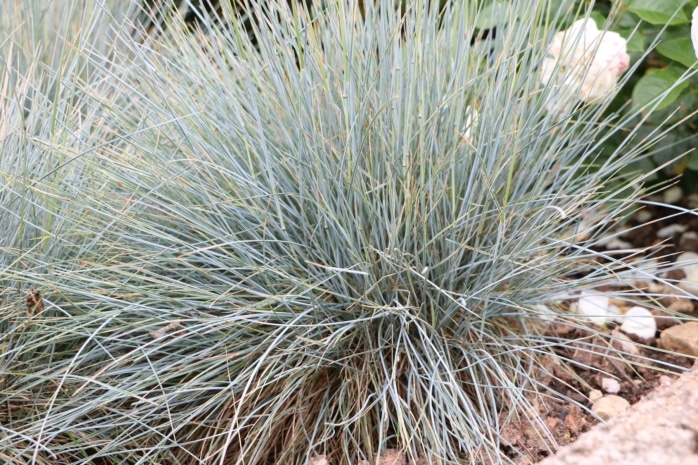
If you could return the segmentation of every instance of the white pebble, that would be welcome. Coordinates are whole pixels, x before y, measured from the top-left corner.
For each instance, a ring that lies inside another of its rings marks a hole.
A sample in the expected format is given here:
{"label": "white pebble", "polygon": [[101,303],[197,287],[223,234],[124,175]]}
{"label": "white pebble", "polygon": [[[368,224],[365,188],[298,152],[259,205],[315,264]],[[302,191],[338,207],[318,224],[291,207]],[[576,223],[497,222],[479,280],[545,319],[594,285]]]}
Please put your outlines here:
{"label": "white pebble", "polygon": [[653,338],[657,332],[656,322],[651,312],[643,307],[635,306],[626,312],[623,323],[619,329],[627,334],[633,334],[641,338],[646,339]]}
{"label": "white pebble", "polygon": [[598,294],[590,294],[586,292],[583,292],[577,303],[577,312],[582,315],[586,316],[592,322],[600,325],[612,320],[613,316],[612,310],[610,309],[609,298],[606,296]]}
{"label": "white pebble", "polygon": [[680,224],[672,224],[662,228],[658,230],[656,234],[658,238],[666,238],[671,237],[678,233],[682,233],[687,230],[687,225]]}
{"label": "white pebble", "polygon": [[698,254],[693,252],[684,252],[678,256],[675,264],[685,272],[685,279],[677,284],[679,287],[689,293],[698,296]]}
{"label": "white pebble", "polygon": [[642,209],[642,210],[637,211],[635,215],[636,220],[641,223],[644,223],[652,219],[653,216],[652,213],[647,210]]}
{"label": "white pebble", "polygon": [[541,320],[547,322],[551,322],[555,321],[556,317],[555,312],[546,305],[542,304],[537,304],[533,307],[540,313],[538,315]]}
{"label": "white pebble", "polygon": [[624,241],[616,237],[607,242],[605,245],[608,250],[615,250],[630,249],[632,246],[632,244],[626,241]]}
{"label": "white pebble", "polygon": [[588,395],[589,401],[593,403],[594,402],[602,397],[603,397],[603,393],[599,390],[591,390]]}
{"label": "white pebble", "polygon": [[681,200],[683,196],[683,192],[680,186],[674,186],[667,189],[662,193],[662,198],[664,203],[669,204],[676,204]]}
{"label": "white pebble", "polygon": [[684,280],[678,284],[680,288],[694,295],[698,296],[698,254],[693,252],[684,252],[677,257],[676,263],[684,272],[686,276]]}
{"label": "white pebble", "polygon": [[607,377],[601,379],[601,386],[604,391],[611,394],[617,394],[620,390],[620,384],[617,379],[611,378],[605,378]]}
{"label": "white pebble", "polygon": [[686,276],[686,280],[694,282],[698,282],[698,253],[692,252],[684,252],[678,256],[676,260],[676,264],[683,270]]}
{"label": "white pebble", "polygon": [[667,286],[664,284],[660,282],[649,282],[649,285],[647,289],[650,294],[657,294],[665,292],[667,292]]}

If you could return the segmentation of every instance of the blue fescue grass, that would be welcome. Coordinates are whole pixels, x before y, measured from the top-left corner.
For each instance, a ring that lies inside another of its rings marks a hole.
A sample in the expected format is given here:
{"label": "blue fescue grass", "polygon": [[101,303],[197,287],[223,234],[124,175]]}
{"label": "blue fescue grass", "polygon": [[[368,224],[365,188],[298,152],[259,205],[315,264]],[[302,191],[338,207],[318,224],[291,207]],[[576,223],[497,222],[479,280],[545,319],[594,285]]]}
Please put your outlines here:
{"label": "blue fescue grass", "polygon": [[[558,14],[545,2],[514,2],[505,29],[470,46],[478,11],[473,2],[456,2],[441,12],[422,1],[411,2],[401,17],[388,3],[316,2],[311,12],[273,1],[250,4],[245,24],[236,11],[224,8],[219,18],[201,15],[202,29],[191,30],[175,17],[158,33],[143,37],[115,20],[111,25],[119,38],[108,49],[78,48],[77,55],[92,67],[87,80],[75,80],[78,98],[68,108],[94,115],[100,129],[82,131],[78,148],[55,136],[77,133],[68,123],[35,137],[59,158],[33,175],[13,159],[2,192],[10,201],[0,214],[36,226],[31,248],[11,234],[2,247],[2,280],[7,286],[3,308],[2,405],[3,453],[13,462],[55,463],[56,458],[73,463],[160,463],[303,464],[314,454],[327,454],[333,464],[353,464],[390,446],[443,463],[483,460],[503,461],[498,433],[503,408],[543,426],[531,411],[529,392],[548,395],[532,376],[542,357],[553,349],[541,335],[548,315],[539,305],[549,303],[553,314],[560,294],[608,281],[624,263],[616,261],[583,278],[575,277],[581,261],[599,256],[590,247],[599,231],[623,220],[642,191],[641,175],[619,189],[608,181],[656,139],[635,141],[631,125],[627,145],[602,160],[598,153],[604,139],[630,122],[604,118],[601,106],[580,107],[566,115],[548,115],[543,104],[552,92],[539,86],[537,70],[553,31],[545,25]],[[33,315],[25,300],[29,287],[43,296],[43,310]],[[53,199],[60,207],[42,207]]]}

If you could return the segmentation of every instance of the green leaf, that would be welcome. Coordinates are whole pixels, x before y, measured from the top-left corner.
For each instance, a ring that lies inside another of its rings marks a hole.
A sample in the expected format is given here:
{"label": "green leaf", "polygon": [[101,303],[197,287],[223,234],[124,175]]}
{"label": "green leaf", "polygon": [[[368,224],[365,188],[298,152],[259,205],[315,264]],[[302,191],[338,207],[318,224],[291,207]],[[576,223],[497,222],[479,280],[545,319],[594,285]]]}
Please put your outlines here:
{"label": "green leaf", "polygon": [[627,37],[627,48],[628,52],[643,52],[646,50],[645,45],[645,37],[641,30],[630,30],[632,29],[623,30],[619,29],[617,32],[623,37]]}
{"label": "green leaf", "polygon": [[630,13],[626,10],[618,19],[617,28],[633,30],[637,26],[638,20],[635,14]]}
{"label": "green leaf", "polygon": [[637,82],[633,90],[632,97],[632,109],[635,110],[645,107],[656,98],[663,94],[664,92],[669,91],[661,100],[653,110],[658,110],[667,107],[677,99],[683,90],[688,86],[688,82],[683,82],[677,85],[676,83],[681,75],[674,70],[667,68],[650,71]]}
{"label": "green leaf", "polygon": [[498,25],[505,24],[509,15],[508,13],[511,7],[511,3],[508,1],[495,0],[480,10],[475,21],[475,26],[480,29],[490,29]]}
{"label": "green leaf", "polygon": [[691,40],[688,36],[684,38],[672,39],[661,42],[656,49],[658,53],[665,57],[675,61],[689,68],[696,64],[696,57]]}
{"label": "green leaf", "polygon": [[689,23],[689,19],[683,11],[680,0],[626,0],[623,2],[628,8],[628,10],[636,14],[644,20],[652,24],[659,25],[669,24],[670,25],[685,24]]}
{"label": "green leaf", "polygon": [[606,22],[606,17],[599,12],[597,11],[593,11],[590,15],[590,17],[595,23],[597,27],[601,30],[603,30],[605,26]]}

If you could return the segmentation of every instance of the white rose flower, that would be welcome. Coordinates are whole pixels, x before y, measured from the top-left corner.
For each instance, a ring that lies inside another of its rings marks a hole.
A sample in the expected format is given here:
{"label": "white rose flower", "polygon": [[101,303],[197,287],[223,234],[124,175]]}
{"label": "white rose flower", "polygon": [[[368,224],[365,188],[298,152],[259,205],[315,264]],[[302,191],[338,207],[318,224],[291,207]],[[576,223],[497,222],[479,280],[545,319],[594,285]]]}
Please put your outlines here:
{"label": "white rose flower", "polygon": [[698,60],[698,7],[695,8],[692,14],[691,34],[691,38],[694,49],[697,58]]}
{"label": "white rose flower", "polygon": [[548,50],[548,56],[543,61],[541,69],[541,82],[546,85],[551,83],[556,89],[555,100],[547,103],[548,108],[565,108],[574,104],[577,99],[591,104],[614,92],[618,79],[629,68],[629,56],[627,52],[627,41],[617,33],[599,30],[592,19],[582,19],[575,22],[569,30],[556,33]]}

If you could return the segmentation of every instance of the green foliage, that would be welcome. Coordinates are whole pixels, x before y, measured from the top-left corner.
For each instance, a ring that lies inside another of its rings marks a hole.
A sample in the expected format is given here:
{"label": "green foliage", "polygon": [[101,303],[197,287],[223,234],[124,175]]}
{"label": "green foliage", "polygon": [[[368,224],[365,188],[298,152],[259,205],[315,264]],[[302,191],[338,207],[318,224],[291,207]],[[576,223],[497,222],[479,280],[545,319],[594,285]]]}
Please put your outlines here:
{"label": "green foliage", "polygon": [[678,0],[664,0],[660,1],[652,0],[622,0],[617,2],[622,4],[622,8],[627,8],[627,11],[636,15],[641,19],[651,24],[660,26],[669,25],[681,25],[689,23],[689,18],[682,9],[682,1]]}
{"label": "green foliage", "polygon": [[[629,116],[642,108],[654,108],[654,112],[641,112],[637,118],[644,118],[643,132],[652,133],[668,120],[683,123],[673,131],[670,137],[681,142],[657,152],[657,147],[648,147],[648,157],[637,161],[627,168],[628,172],[635,170],[646,172],[660,166],[665,167],[658,180],[681,173],[698,165],[698,153],[692,151],[696,144],[696,129],[698,122],[695,116],[697,79],[692,71],[697,60],[690,36],[690,16],[698,1],[673,0],[669,1],[643,0],[622,0],[589,2],[570,0],[561,0],[554,3],[562,14],[551,17],[551,25],[563,29],[579,18],[588,13],[599,26],[620,33],[628,42],[628,50],[631,54],[631,75],[620,90],[613,105],[609,108],[608,115],[614,113]],[[504,8],[507,2],[484,0],[485,11],[493,10],[494,14],[483,15],[493,20],[477,23],[481,27],[495,27],[505,25],[504,18],[497,19],[497,12]],[[605,153],[612,153],[622,142],[625,136],[618,135],[609,139],[605,147]],[[694,185],[686,184],[688,188],[695,189]],[[637,122],[629,119],[631,126]],[[647,104],[654,102],[655,107]],[[680,80],[681,86],[675,85]]]}
{"label": "green foliage", "polygon": [[648,106],[653,103],[656,110],[665,108],[674,103],[681,93],[690,84],[687,82],[683,82],[679,85],[676,84],[682,76],[678,72],[668,68],[652,69],[636,83],[633,89],[633,97],[631,110],[635,111]]}
{"label": "green foliage", "polygon": [[[649,133],[655,130],[668,119],[685,123],[673,130],[670,138],[681,142],[649,158],[655,166],[665,165],[662,178],[683,173],[685,169],[694,170],[693,166],[698,166],[698,155],[692,150],[697,141],[695,128],[698,121],[695,116],[696,91],[698,87],[698,80],[692,72],[696,63],[696,53],[690,39],[690,14],[698,5],[697,1],[664,1],[624,0],[614,2],[616,15],[609,19],[624,36],[630,38],[629,49],[644,53],[634,56],[633,76],[619,94],[617,101],[630,100],[631,104],[626,111],[633,112],[653,101],[657,106],[652,114],[644,113],[644,131]],[[594,8],[605,13],[610,11],[603,2],[598,2]],[[616,140],[608,147],[614,147],[620,141]],[[644,166],[637,164],[637,169],[646,170]],[[684,81],[679,87],[674,85],[680,80]],[[696,189],[689,184],[685,185],[690,189]]]}
{"label": "green foliage", "polygon": [[[77,36],[56,33],[54,43],[63,52],[55,62],[28,46],[26,68],[7,59],[20,43],[8,31],[3,50],[7,73],[25,73],[2,90],[2,122],[0,294],[0,383],[3,457],[11,463],[167,463],[304,464],[314,454],[327,454],[333,464],[353,464],[392,445],[439,463],[505,461],[499,429],[509,416],[522,415],[544,428],[531,405],[539,395],[565,396],[537,384],[542,358],[568,342],[543,336],[548,319],[586,326],[559,306],[560,295],[622,278],[629,264],[610,258],[602,268],[580,278],[579,261],[600,258],[593,248],[598,232],[623,220],[643,191],[643,175],[629,178],[621,190],[607,182],[663,139],[671,125],[646,135],[631,114],[606,116],[612,102],[580,106],[552,116],[545,107],[555,90],[540,86],[538,69],[556,25],[571,15],[567,3],[520,0],[497,12],[507,31],[482,37],[476,23],[494,15],[471,2],[452,2],[439,9],[425,1],[412,1],[401,16],[389,2],[315,2],[311,11],[283,1],[252,2],[244,17],[225,6],[218,17],[202,14],[201,29],[189,28],[174,16],[153,37],[140,34],[127,20],[137,14],[128,3],[99,2],[96,8],[75,0],[62,24],[79,26]],[[615,137],[623,138],[618,149],[600,154]],[[16,81],[33,83],[16,97]],[[37,3],[27,1],[15,14],[22,15]],[[656,101],[639,110],[652,114]]]}

